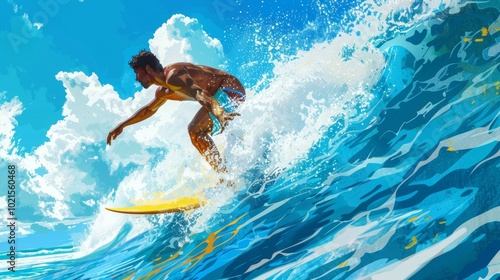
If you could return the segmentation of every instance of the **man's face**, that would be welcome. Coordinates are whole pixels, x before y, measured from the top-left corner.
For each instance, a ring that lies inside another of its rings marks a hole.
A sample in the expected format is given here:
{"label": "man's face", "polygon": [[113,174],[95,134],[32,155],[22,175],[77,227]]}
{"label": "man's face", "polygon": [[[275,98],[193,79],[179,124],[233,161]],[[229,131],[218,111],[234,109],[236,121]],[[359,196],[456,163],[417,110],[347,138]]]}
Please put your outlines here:
{"label": "man's face", "polygon": [[139,67],[133,69],[136,74],[136,80],[141,83],[142,86],[147,89],[148,87],[152,85],[153,81],[153,78],[143,69]]}

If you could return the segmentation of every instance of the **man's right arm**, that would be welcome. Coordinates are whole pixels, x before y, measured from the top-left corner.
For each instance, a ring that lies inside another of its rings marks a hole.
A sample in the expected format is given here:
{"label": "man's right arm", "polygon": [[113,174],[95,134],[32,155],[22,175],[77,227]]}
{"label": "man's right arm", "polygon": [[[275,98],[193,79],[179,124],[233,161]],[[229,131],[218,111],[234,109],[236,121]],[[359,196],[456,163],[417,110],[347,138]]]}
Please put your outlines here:
{"label": "man's right arm", "polygon": [[115,138],[120,135],[125,127],[142,121],[150,117],[155,114],[159,107],[160,107],[168,100],[166,99],[155,98],[155,99],[145,106],[139,110],[133,115],[128,119],[120,124],[111,131],[108,135],[107,140],[107,144],[111,146],[111,140],[117,139]]}
{"label": "man's right arm", "polygon": [[156,113],[159,107],[163,105],[166,101],[166,99],[162,99],[156,98],[155,99],[145,106],[139,110],[132,116],[121,124],[122,128],[142,121],[150,117]]}

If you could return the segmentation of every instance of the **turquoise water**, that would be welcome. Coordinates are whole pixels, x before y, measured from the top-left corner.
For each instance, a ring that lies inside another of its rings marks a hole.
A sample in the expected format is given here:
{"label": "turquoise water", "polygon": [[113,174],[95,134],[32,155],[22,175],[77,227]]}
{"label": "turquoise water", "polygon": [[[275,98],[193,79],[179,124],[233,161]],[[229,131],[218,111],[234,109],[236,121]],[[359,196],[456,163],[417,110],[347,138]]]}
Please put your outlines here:
{"label": "turquoise water", "polygon": [[[313,43],[285,59],[264,60],[274,66],[267,79],[252,78],[259,81],[249,86],[249,99],[241,109],[242,116],[216,141],[220,144],[238,185],[234,192],[220,187],[202,190],[214,203],[188,213],[142,217],[120,217],[119,227],[112,230],[102,221],[119,218],[115,214],[99,212],[89,224],[83,245],[29,254],[19,260],[21,269],[15,275],[20,279],[360,279],[366,277],[376,279],[495,279],[500,276],[500,142],[500,8],[496,0],[479,2],[469,1],[416,1],[412,2],[386,1],[363,2],[353,9],[331,30],[323,28],[322,41]],[[93,246],[88,245],[92,239],[107,240]],[[253,75],[242,68],[239,72],[243,77]],[[327,21],[315,23],[321,27],[328,26]],[[311,35],[305,31],[295,37]]]}

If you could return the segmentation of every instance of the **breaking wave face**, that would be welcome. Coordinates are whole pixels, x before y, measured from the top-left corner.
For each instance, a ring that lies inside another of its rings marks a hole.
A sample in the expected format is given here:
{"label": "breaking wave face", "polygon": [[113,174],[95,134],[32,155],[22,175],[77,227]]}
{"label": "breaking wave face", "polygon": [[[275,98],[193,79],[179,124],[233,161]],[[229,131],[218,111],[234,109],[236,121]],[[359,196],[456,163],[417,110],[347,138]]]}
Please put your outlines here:
{"label": "breaking wave face", "polygon": [[[491,279],[500,275],[500,196],[498,187],[500,160],[500,74],[500,11],[495,1],[388,1],[364,1],[335,23],[327,11],[336,3],[317,3],[321,18],[302,31],[286,36],[268,33],[258,21],[248,31],[241,27],[227,36],[239,34],[242,44],[254,46],[257,53],[249,53],[245,64],[225,67],[237,76],[255,81],[248,87],[248,101],[240,107],[241,117],[232,122],[225,133],[214,138],[238,184],[235,192],[217,185],[218,178],[195,152],[184,152],[179,148],[185,136],[172,135],[174,143],[162,157],[143,168],[160,173],[167,167],[182,166],[176,173],[157,175],[176,186],[163,191],[173,195],[203,191],[213,203],[185,214],[138,217],[118,216],[101,210],[74,260],[58,263],[66,269],[46,277],[154,279],[358,279],[366,277],[376,279],[445,279]],[[138,167],[102,204],[128,202],[135,193],[160,191],[163,186],[130,188],[127,180],[140,182],[142,170]],[[183,112],[194,113],[197,109],[185,107]],[[185,124],[175,124],[175,129],[185,130]],[[258,55],[263,49],[269,54],[262,59]],[[270,72],[261,65],[272,65]],[[307,39],[316,33],[315,41]],[[300,40],[311,43],[303,46]]]}

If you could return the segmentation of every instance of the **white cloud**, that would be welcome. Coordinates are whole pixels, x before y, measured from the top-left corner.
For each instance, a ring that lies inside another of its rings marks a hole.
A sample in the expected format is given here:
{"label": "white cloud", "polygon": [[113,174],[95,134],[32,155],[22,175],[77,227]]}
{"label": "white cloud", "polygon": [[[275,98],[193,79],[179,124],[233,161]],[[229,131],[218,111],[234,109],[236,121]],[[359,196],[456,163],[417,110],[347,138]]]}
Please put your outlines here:
{"label": "white cloud", "polygon": [[8,3],[12,6],[14,13],[17,13],[22,6],[20,7],[21,6],[17,6],[19,5],[13,2],[15,1],[11,0],[7,0]]}
{"label": "white cloud", "polygon": [[95,205],[96,205],[96,201],[94,199],[90,199],[90,200],[83,201],[84,204],[91,207]]}
{"label": "white cloud", "polygon": [[64,201],[60,200],[56,200],[56,201],[47,202],[43,201],[40,201],[39,205],[43,212],[47,217],[49,217],[61,220],[71,215],[69,207]]}
{"label": "white cloud", "polygon": [[[17,124],[15,117],[21,114],[23,110],[22,104],[16,96],[12,100],[8,101],[4,101],[0,106],[0,158],[7,160],[12,159],[12,155],[17,153],[17,149],[13,142],[14,133],[14,129]],[[0,93],[0,99],[4,99],[5,93]]]}
{"label": "white cloud", "polygon": [[[30,30],[34,30],[35,27],[37,29],[35,30],[39,30],[43,27],[43,23],[37,22],[32,22],[30,19],[28,14],[26,13],[24,13],[22,17],[23,20],[27,26]],[[14,9],[14,10],[17,14],[17,4]]]}
{"label": "white cloud", "polygon": [[30,19],[28,14],[27,13],[23,13],[23,14],[22,18],[25,23],[30,29],[33,28],[33,24]]}
{"label": "white cloud", "polygon": [[223,48],[219,40],[211,37],[203,30],[203,26],[195,19],[178,14],[172,16],[168,21],[155,31],[153,38],[149,40],[150,50],[158,56],[161,63],[165,65],[180,61],[195,62],[199,64],[216,67],[221,65],[223,54]]}

